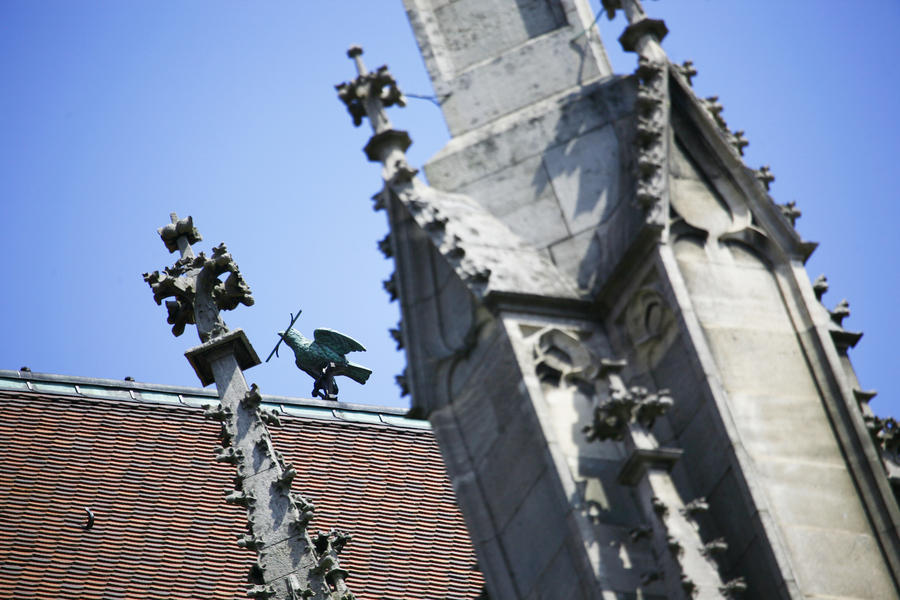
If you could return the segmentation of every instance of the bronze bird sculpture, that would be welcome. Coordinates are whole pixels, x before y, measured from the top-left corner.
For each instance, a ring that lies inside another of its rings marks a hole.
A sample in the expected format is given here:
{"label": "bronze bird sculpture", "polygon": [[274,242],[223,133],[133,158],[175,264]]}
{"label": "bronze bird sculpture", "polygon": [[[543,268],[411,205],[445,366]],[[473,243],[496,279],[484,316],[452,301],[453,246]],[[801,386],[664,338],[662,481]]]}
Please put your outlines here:
{"label": "bronze bird sculpture", "polygon": [[312,396],[330,400],[337,400],[338,388],[334,378],[340,375],[346,376],[361,384],[365,384],[372,371],[368,368],[348,361],[345,355],[350,352],[365,351],[365,347],[357,341],[337,331],[325,328],[319,328],[314,331],[314,339],[310,340],[291,327],[287,332],[278,332],[280,336],[294,352],[296,366],[315,379]]}

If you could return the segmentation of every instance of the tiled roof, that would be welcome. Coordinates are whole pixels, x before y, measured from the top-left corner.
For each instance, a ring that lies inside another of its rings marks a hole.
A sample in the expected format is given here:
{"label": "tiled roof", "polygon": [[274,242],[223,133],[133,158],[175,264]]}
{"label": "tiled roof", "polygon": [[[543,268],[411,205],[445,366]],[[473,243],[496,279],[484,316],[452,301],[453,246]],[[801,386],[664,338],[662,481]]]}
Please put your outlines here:
{"label": "tiled roof", "polygon": [[[237,536],[246,530],[246,511],[224,503],[224,491],[232,489],[233,467],[212,462],[219,424],[204,419],[199,405],[216,399],[204,390],[63,377],[0,371],[0,598],[50,599],[245,598],[247,573],[256,555],[236,546]],[[292,487],[318,506],[311,531],[339,528],[354,534],[341,559],[349,574],[348,583],[359,599],[473,599],[481,590],[482,578],[474,569],[474,553],[443,469],[442,459],[427,423],[403,418],[399,411],[263,396],[267,407],[280,409],[283,427],[271,429],[277,447],[299,472]],[[83,530],[86,506],[96,515],[92,529]]]}

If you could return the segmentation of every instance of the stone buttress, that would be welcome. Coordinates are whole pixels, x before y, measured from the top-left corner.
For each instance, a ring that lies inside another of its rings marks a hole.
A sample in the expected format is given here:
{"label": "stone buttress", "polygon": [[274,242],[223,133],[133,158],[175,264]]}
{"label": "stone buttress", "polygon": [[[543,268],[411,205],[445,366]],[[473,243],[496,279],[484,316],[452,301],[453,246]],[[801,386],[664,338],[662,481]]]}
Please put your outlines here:
{"label": "stone buttress", "polygon": [[579,0],[404,0],[453,139],[424,167],[429,186],[405,160],[410,136],[393,128],[383,108],[404,100],[388,70],[366,71],[355,48],[360,77],[338,88],[357,124],[368,115],[374,131],[365,154],[383,165],[384,188],[373,199],[387,213],[391,233],[378,245],[396,261],[396,273],[384,286],[401,304],[402,322],[392,333],[408,354],[407,371],[398,379],[412,395],[413,409],[430,418],[492,598],[780,598],[896,598],[900,579],[900,515],[886,469],[896,469],[896,424],[872,416],[846,354],[860,336],[840,327],[845,305],[829,312],[819,303],[825,282],[811,283],[803,265],[814,247],[795,232],[796,205],[777,206],[767,192],[772,172],[743,165],[744,133],[727,129],[717,98],[699,99],[691,90],[692,64],[672,65],[661,46],[666,24],[647,16],[638,0],[603,0],[607,15],[623,9],[630,23],[618,41],[638,57],[634,75],[612,75],[587,2]]}

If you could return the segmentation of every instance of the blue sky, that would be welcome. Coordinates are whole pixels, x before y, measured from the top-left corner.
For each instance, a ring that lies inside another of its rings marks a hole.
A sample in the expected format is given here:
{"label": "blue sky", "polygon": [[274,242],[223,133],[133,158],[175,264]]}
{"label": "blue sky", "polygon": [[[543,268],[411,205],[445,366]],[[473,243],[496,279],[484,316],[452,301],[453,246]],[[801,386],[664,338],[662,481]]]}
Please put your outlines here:
{"label": "blue sky", "polygon": [[[353,43],[364,45],[368,65],[388,64],[405,93],[432,93],[401,2],[242,2],[226,1],[40,2],[5,0],[0,5],[0,72],[5,87],[0,99],[0,188],[5,234],[0,240],[7,263],[4,275],[0,369],[27,365],[35,371],[197,386],[183,352],[198,342],[193,327],[180,338],[173,337],[141,274],[173,263],[155,232],[172,211],[192,216],[204,237],[198,250],[226,241],[254,294],[256,304],[223,315],[230,328],[241,327],[264,359],[293,311],[304,310],[296,326],[307,334],[320,325],[342,330],[363,342],[369,351],[355,358],[376,371],[368,385],[342,384],[341,400],[404,407],[393,380],[405,361],[386,332],[399,316],[380,286],[393,267],[375,248],[386,229],[384,214],[372,212],[370,196],[380,188],[380,170],[362,155],[369,128],[354,128],[332,86],[355,75],[345,49]],[[807,266],[811,277],[825,272],[832,288],[824,298],[829,308],[847,297],[852,313],[844,325],[866,333],[852,356],[863,386],[880,390],[876,411],[900,415],[896,339],[900,330],[898,311],[897,161],[900,132],[897,116],[900,3],[874,0],[855,10],[840,2],[730,2],[661,0],[644,2],[650,15],[665,19],[671,32],[662,45],[676,62],[691,58],[700,72],[693,85],[700,96],[719,95],[729,126],[747,131],[747,165],[769,164],[777,178],[770,191],[777,202],[796,201],[804,214],[796,225],[804,237],[822,243]],[[391,109],[391,119],[414,138],[409,161],[420,166],[448,141],[440,111],[428,101],[411,99],[406,109]],[[282,356],[245,373],[267,393],[308,397],[312,382]],[[611,23],[600,17],[601,34],[617,72],[632,72],[636,57],[620,52],[616,40],[624,25],[621,16]]]}

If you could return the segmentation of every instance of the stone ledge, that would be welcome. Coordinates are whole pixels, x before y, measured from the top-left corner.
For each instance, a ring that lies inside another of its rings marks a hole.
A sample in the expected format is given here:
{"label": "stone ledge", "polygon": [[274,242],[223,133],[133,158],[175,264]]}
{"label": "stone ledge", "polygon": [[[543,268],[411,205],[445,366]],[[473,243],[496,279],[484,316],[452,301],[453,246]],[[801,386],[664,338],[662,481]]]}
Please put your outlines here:
{"label": "stone ledge", "polygon": [[680,458],[684,452],[680,449],[668,448],[658,448],[656,449],[635,449],[623,465],[617,477],[617,481],[622,485],[635,486],[649,467],[663,468],[668,472]]}
{"label": "stone ledge", "polygon": [[228,333],[186,351],[185,355],[200,380],[202,385],[206,386],[214,382],[211,364],[214,359],[229,352],[233,353],[241,370],[246,370],[261,363],[259,358],[242,329],[236,329]]}

